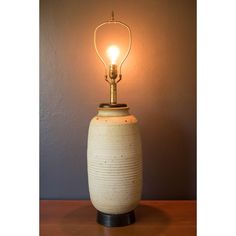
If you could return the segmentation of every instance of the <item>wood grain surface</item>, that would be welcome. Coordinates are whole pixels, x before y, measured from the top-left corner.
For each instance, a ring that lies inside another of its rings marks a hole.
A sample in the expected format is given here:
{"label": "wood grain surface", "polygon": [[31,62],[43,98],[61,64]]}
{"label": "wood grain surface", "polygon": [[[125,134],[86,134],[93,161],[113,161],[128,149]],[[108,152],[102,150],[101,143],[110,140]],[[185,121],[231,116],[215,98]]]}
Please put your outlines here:
{"label": "wood grain surface", "polygon": [[92,205],[90,201],[66,200],[40,200],[40,236],[103,236],[115,236],[119,235],[126,236],[149,236],[147,235],[156,236],[191,236],[196,235],[196,201],[141,201],[135,211],[136,217],[136,223],[125,227],[107,228],[96,223],[96,210]]}

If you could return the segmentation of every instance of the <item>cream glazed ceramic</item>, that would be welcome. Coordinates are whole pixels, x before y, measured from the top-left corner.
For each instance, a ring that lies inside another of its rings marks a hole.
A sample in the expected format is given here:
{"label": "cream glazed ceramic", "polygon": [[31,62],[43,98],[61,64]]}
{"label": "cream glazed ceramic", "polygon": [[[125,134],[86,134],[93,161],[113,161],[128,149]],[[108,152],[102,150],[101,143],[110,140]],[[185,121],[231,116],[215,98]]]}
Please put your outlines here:
{"label": "cream glazed ceramic", "polygon": [[96,209],[104,213],[111,214],[122,214],[132,211],[137,205],[141,197],[142,185],[142,159],[141,140],[137,120],[134,116],[129,114],[129,108],[125,107],[121,108],[98,108],[98,115],[93,118],[90,123],[88,138],[88,147],[87,151],[88,165],[88,177],[90,197],[93,204]]}

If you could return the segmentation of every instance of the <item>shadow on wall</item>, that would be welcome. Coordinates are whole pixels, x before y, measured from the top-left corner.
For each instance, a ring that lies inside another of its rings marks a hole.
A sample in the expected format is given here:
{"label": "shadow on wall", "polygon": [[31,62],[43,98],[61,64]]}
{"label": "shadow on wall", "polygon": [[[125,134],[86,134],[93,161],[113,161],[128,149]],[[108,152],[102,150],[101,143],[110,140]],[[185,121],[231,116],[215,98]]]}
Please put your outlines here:
{"label": "shadow on wall", "polygon": [[192,140],[188,138],[187,133],[181,123],[168,116],[158,113],[150,113],[142,120],[146,123],[140,123],[142,136],[144,173],[143,199],[150,198],[150,190],[155,197],[150,199],[171,199],[170,196],[174,196],[174,199],[191,199],[195,198],[195,158],[191,149],[192,144],[193,146]]}

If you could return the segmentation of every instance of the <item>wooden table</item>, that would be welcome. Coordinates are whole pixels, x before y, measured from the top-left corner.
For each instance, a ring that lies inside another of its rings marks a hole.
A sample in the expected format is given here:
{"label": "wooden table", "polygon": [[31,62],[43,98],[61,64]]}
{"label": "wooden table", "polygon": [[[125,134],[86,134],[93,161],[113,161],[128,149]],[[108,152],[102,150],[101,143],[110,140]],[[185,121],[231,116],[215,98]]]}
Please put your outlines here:
{"label": "wooden table", "polygon": [[196,235],[196,201],[141,201],[140,204],[135,211],[136,217],[136,223],[128,226],[111,228],[104,227],[96,223],[96,209],[92,206],[90,201],[64,200],[41,200],[40,205],[40,236],[103,236],[115,236],[119,235],[124,236],[165,236],[191,236]]}

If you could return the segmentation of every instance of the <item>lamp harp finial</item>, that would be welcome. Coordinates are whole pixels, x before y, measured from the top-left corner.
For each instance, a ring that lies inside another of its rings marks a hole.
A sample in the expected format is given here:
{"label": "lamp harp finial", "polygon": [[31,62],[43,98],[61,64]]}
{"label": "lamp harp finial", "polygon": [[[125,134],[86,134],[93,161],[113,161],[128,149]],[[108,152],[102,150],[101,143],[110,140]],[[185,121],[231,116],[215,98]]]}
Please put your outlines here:
{"label": "lamp harp finial", "polygon": [[112,9],[111,20],[112,21],[114,21],[114,11]]}

